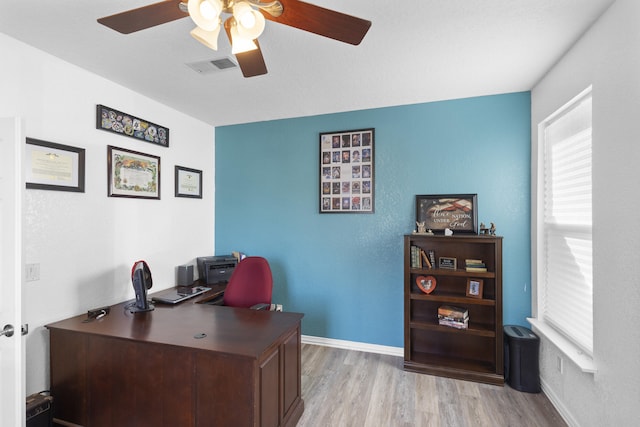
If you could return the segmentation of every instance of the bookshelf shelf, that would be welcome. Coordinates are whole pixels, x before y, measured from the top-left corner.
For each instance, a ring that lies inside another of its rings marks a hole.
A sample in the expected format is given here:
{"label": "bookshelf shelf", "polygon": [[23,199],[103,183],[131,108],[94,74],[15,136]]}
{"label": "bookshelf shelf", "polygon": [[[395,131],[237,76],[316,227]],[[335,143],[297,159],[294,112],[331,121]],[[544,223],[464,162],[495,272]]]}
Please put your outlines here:
{"label": "bookshelf shelf", "polygon": [[411,268],[412,273],[426,275],[453,276],[458,276],[467,277],[471,276],[481,278],[495,278],[495,272],[467,272],[466,270],[456,269],[458,270],[436,269],[421,269]]}
{"label": "bookshelf shelf", "polygon": [[[404,236],[404,321],[405,327],[404,370],[499,385],[504,385],[502,317],[502,236],[437,236],[412,234]],[[467,311],[469,316],[468,327],[463,329],[440,325],[438,318],[438,308],[444,306],[455,306]],[[457,269],[425,268],[421,261],[424,257],[415,256],[415,252],[434,253],[437,261],[438,257],[457,258]],[[482,298],[466,296],[468,278],[483,280]],[[436,287],[428,294],[421,291],[416,282],[420,276],[433,276],[436,280]],[[482,260],[488,271],[466,271],[465,260]]]}
{"label": "bookshelf shelf", "polygon": [[485,299],[475,299],[464,296],[460,296],[456,294],[450,293],[448,294],[444,293],[436,295],[428,295],[422,294],[412,293],[410,297],[411,299],[416,300],[435,301],[445,303],[452,303],[458,305],[465,305],[469,304],[474,305],[486,305],[495,306],[495,300]]}
{"label": "bookshelf shelf", "polygon": [[410,327],[416,329],[421,329],[441,333],[452,333],[466,335],[464,334],[491,337],[495,337],[495,330],[491,329],[489,325],[475,324],[470,322],[468,329],[458,329],[440,325],[436,322],[432,323],[415,321],[417,322],[411,322]]}

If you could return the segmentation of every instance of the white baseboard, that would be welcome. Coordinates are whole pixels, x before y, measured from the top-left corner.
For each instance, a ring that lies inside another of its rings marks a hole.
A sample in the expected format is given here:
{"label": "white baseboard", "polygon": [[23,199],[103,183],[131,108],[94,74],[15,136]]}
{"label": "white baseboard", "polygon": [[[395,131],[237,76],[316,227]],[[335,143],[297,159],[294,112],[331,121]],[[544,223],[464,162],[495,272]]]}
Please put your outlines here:
{"label": "white baseboard", "polygon": [[303,343],[338,348],[373,353],[404,357],[404,349],[401,347],[395,347],[357,342],[342,340],[311,336],[305,335],[301,335],[301,342]]}
{"label": "white baseboard", "polygon": [[543,393],[544,393],[563,419],[569,427],[579,427],[579,424],[572,415],[567,409],[562,402],[558,397],[542,378],[540,378],[541,388]]}

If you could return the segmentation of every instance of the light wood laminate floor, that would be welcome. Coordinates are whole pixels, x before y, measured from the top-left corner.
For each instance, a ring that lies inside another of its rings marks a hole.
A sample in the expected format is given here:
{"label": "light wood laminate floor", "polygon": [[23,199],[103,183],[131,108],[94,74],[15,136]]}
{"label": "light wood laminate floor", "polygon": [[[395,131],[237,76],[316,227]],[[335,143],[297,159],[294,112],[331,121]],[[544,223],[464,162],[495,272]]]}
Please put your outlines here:
{"label": "light wood laminate floor", "polygon": [[333,348],[308,344],[302,344],[302,396],[305,402],[304,414],[298,423],[298,427],[455,427],[502,426],[525,427],[566,427],[565,423],[545,395],[519,392],[506,385],[502,387],[408,372],[403,371],[403,361],[401,357]]}

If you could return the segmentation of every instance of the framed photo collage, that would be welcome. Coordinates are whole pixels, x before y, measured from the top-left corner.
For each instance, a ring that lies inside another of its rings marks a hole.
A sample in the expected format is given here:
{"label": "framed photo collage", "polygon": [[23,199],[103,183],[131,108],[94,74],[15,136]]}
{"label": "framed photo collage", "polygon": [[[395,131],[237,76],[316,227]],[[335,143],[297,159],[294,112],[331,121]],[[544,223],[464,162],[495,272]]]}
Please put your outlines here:
{"label": "framed photo collage", "polygon": [[362,130],[340,131],[320,134],[320,213],[374,213],[374,129],[360,129]]}

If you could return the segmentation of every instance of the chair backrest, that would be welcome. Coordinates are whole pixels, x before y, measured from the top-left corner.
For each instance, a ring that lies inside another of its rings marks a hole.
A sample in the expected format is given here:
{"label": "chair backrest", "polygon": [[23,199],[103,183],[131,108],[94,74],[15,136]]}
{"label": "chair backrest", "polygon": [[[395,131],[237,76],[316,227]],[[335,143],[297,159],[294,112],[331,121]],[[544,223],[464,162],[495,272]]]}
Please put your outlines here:
{"label": "chair backrest", "polygon": [[270,266],[265,258],[253,256],[242,259],[235,268],[230,278],[223,296],[223,302],[225,306],[240,307],[250,307],[256,304],[262,303],[271,304],[273,281]]}

